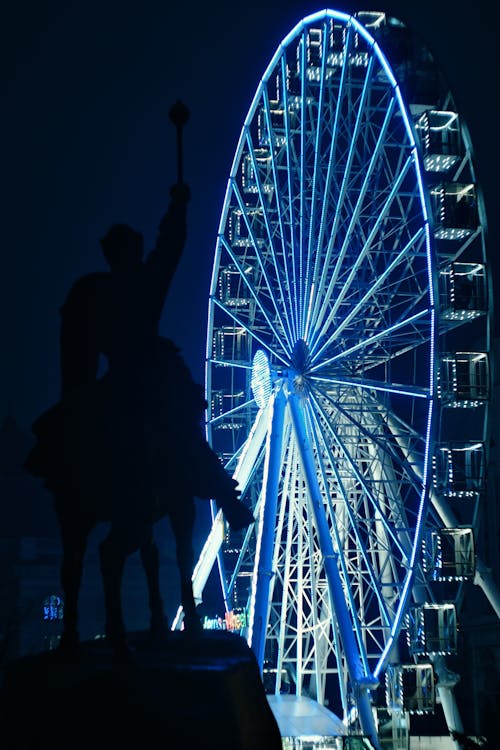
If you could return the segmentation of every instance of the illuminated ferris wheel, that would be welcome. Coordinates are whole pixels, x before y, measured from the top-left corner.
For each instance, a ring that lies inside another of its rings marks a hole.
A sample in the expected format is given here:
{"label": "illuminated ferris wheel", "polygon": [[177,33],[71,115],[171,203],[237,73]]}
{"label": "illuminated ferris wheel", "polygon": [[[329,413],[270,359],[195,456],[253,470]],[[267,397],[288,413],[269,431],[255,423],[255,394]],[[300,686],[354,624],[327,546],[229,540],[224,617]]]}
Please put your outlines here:
{"label": "illuminated ferris wheel", "polygon": [[[474,542],[477,504],[484,487],[488,422],[490,306],[485,244],[486,226],[482,197],[476,182],[469,134],[430,52],[398,20],[374,11],[351,16],[329,9],[304,18],[279,45],[260,82],[242,128],[228,182],[216,245],[208,315],[206,379],[209,441],[240,485],[243,500],[254,510],[256,524],[245,533],[229,533],[219,512],[193,576],[195,592],[200,597],[209,572],[217,560],[226,607],[246,613],[246,636],[257,657],[270,692],[308,694],[374,738],[381,731],[373,712],[378,685],[385,685],[392,730],[413,710],[401,686],[410,682],[421,697],[413,707],[429,711],[435,670],[447,719],[453,726],[452,678],[445,684],[444,654],[453,652],[460,586],[476,574]],[[450,588],[445,603],[436,596],[436,581]]]}

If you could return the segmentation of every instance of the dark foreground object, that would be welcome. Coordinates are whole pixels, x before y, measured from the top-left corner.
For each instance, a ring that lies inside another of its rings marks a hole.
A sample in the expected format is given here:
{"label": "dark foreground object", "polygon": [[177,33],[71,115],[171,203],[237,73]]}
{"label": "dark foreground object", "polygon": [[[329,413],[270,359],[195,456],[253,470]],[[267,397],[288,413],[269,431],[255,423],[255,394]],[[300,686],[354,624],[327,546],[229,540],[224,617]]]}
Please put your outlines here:
{"label": "dark foreground object", "polygon": [[146,633],[131,634],[130,642],[134,650],[134,661],[129,664],[113,664],[111,650],[103,639],[82,643],[79,658],[65,661],[54,651],[25,657],[10,663],[4,668],[1,694],[0,743],[2,750],[24,750],[28,748],[95,749],[119,750],[131,748],[135,750],[207,748],[217,750],[281,750],[282,745],[278,726],[267,701],[254,655],[242,638],[226,632],[206,631],[197,639],[176,630],[161,644],[151,644]]}

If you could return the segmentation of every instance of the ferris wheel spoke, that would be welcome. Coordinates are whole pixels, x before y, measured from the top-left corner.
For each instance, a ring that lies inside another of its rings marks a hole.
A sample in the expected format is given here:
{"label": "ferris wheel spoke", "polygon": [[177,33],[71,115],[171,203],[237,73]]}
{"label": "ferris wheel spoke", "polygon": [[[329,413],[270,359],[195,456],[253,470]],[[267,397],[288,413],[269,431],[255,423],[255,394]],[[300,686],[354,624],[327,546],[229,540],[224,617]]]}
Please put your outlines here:
{"label": "ferris wheel spoke", "polygon": [[[412,340],[414,343],[420,343],[425,340],[418,330],[415,324],[419,321],[423,321],[425,330],[428,328],[426,324],[430,314],[430,310],[423,310],[405,319],[400,321],[377,333],[372,335],[352,346],[325,360],[311,367],[309,372],[313,373],[325,368],[334,363],[351,356],[356,352],[371,348],[375,344],[384,339],[390,340],[397,331],[408,328],[416,332],[417,336],[413,336]],[[410,340],[407,335],[406,341]]]}
{"label": "ferris wheel spoke", "polygon": [[385,283],[393,272],[401,263],[410,252],[419,252],[419,246],[424,238],[424,230],[421,226],[410,239],[406,245],[387,266],[385,270],[378,276],[368,290],[356,304],[354,304],[350,312],[342,318],[338,326],[335,327],[331,336],[325,343],[325,350],[329,348],[335,339],[355,320],[363,316],[363,312],[367,305],[383,288]]}
{"label": "ferris wheel spoke", "polygon": [[[283,315],[287,327],[283,326],[290,351],[293,346],[294,335],[290,318],[290,306],[289,301],[285,294],[283,283],[281,265],[279,261],[275,246],[274,235],[271,226],[271,221],[256,158],[254,147],[251,137],[250,130],[246,126],[246,139],[253,169],[265,225],[266,229],[267,241],[266,245],[271,255],[271,265],[275,271],[278,294],[274,305],[277,316]],[[285,274],[285,282],[290,289],[286,256],[281,239],[281,249]],[[246,279],[248,285],[251,289],[253,295],[258,303],[258,299],[248,279]],[[274,178],[274,192],[277,190],[276,178]],[[273,165],[273,173],[275,169]]]}
{"label": "ferris wheel spoke", "polygon": [[[308,334],[314,285],[311,281],[313,273],[313,258],[314,252],[313,247],[316,230],[316,215],[321,197],[318,197],[321,187],[319,183],[319,178],[321,151],[320,144],[324,125],[322,121],[323,115],[323,102],[325,94],[327,50],[327,44],[326,23],[323,27],[322,53],[319,92],[317,108],[316,126],[314,136],[314,148],[313,171],[311,190],[311,205],[307,241],[307,255],[304,285],[304,297],[302,305],[305,317],[303,329],[303,339],[308,340]],[[311,112],[311,120],[313,115]]]}
{"label": "ferris wheel spoke", "polygon": [[[387,108],[383,124],[380,130],[376,144],[367,169],[362,187],[354,209],[352,213],[352,217],[350,225],[345,236],[350,236],[354,225],[359,219],[359,215],[377,161],[384,146],[384,140],[395,106],[395,98],[392,97]],[[308,317],[304,338],[308,340],[310,326],[317,328],[317,322],[312,315]],[[323,300],[328,299],[330,295],[319,288],[317,291],[318,297]],[[310,287],[309,292],[309,300],[308,309],[311,309],[314,289]],[[312,234],[312,229],[313,211],[311,214],[311,222],[310,237]],[[314,195],[313,195],[313,210],[315,206]],[[313,340],[310,345],[313,346]]]}
{"label": "ferris wheel spoke", "polygon": [[[340,626],[343,639],[352,638],[353,630],[358,636],[359,632],[359,625],[356,621],[356,609],[354,608],[349,612],[345,599],[349,578],[342,583],[335,557],[336,557],[326,519],[321,494],[318,488],[316,470],[311,460],[305,428],[305,424],[296,395],[291,393],[288,399],[295,435],[303,469],[314,509],[313,513],[316,523],[316,528],[324,556],[331,598]],[[352,661],[350,667],[351,673],[355,674],[358,668],[355,663],[359,658],[359,666],[363,665],[364,674],[370,674],[369,666],[362,639],[358,638],[348,646],[349,657]]]}
{"label": "ferris wheel spoke", "polygon": [[[262,84],[262,95],[264,103],[264,111],[270,147],[273,179],[273,199],[276,203],[276,211],[277,217],[276,221],[279,237],[281,241],[282,262],[285,275],[285,284],[289,294],[288,298],[284,294],[285,300],[284,306],[291,330],[292,337],[295,341],[298,337],[298,331],[296,325],[296,319],[292,314],[294,307],[294,301],[292,297],[292,291],[295,287],[292,277],[293,273],[289,266],[289,256],[286,239],[287,235],[287,231],[285,219],[286,215],[286,205],[284,204],[285,198],[278,175],[277,155],[273,146],[275,139],[274,130],[272,122],[270,102],[267,86]],[[279,264],[277,266],[277,273],[281,272]],[[292,226],[289,220],[287,225]]]}
{"label": "ferris wheel spoke", "polygon": [[332,424],[328,422],[328,418],[323,409],[315,397],[311,397],[319,414],[321,414],[329,433],[345,459],[348,466],[353,476],[359,484],[374,510],[380,515],[382,522],[391,540],[399,551],[402,559],[405,557],[404,550],[401,546],[397,535],[393,530],[383,512],[383,511],[358,468],[355,460],[352,456],[347,446],[334,429]]}
{"label": "ferris wheel spoke", "polygon": [[[333,242],[329,242],[322,264],[323,255],[321,250],[323,246],[325,231],[328,225],[327,218],[328,212],[331,208],[329,198],[332,187],[333,172],[341,115],[341,106],[345,96],[347,81],[347,66],[342,66],[335,108],[334,120],[331,134],[325,183],[324,196],[315,253],[316,258],[311,289],[311,297],[308,307],[308,318],[315,315],[319,297],[317,290],[323,285],[319,278],[323,279],[324,267],[329,266],[334,249]],[[346,31],[345,52],[346,58],[350,53],[353,37],[352,27],[348,26]],[[334,223],[337,219],[337,213],[334,214]],[[331,235],[337,231],[333,228]],[[312,290],[316,290],[315,295]]]}
{"label": "ferris wheel spoke", "polygon": [[301,89],[301,108],[300,112],[301,122],[299,138],[300,138],[299,194],[300,216],[301,217],[298,228],[299,234],[298,242],[299,256],[298,323],[298,328],[301,338],[303,338],[304,294],[303,290],[305,274],[306,274],[304,259],[305,241],[304,233],[306,220],[305,219],[306,212],[305,199],[306,163],[306,137],[307,131],[305,118],[306,116],[306,66],[305,62],[306,46],[306,32],[304,31],[302,35],[302,43],[300,47]]}
{"label": "ferris wheel spoke", "polygon": [[250,337],[257,341],[269,352],[271,356],[277,359],[287,366],[288,364],[287,359],[260,336],[245,322],[234,313],[231,309],[225,305],[216,297],[212,296],[211,300],[217,307],[228,315],[237,325],[248,333]]}
{"label": "ferris wheel spoke", "polygon": [[[378,589],[378,581],[366,551],[365,545],[360,535],[356,519],[348,499],[348,493],[341,478],[337,467],[337,463],[332,454],[328,441],[323,439],[321,426],[316,413],[309,404],[308,415],[311,426],[311,433],[317,457],[320,472],[325,490],[331,521],[331,527],[339,556],[339,560],[352,613],[356,611],[354,597],[351,590],[349,572],[342,552],[344,544],[338,529],[335,510],[332,503],[324,461],[319,457],[324,453],[328,457],[329,465],[334,474],[343,497],[344,508],[347,512],[356,543],[363,557],[371,583],[378,599],[383,620],[387,625],[390,621],[386,605]],[[358,632],[358,642],[362,640]]]}
{"label": "ferris wheel spoke", "polygon": [[299,328],[299,309],[298,286],[297,253],[295,233],[295,227],[299,225],[299,220],[296,214],[295,204],[296,196],[293,185],[293,171],[295,164],[295,155],[293,147],[293,141],[290,131],[290,112],[289,97],[287,85],[286,57],[282,54],[281,61],[281,76],[280,80],[283,103],[284,115],[285,140],[288,145],[285,155],[285,163],[287,174],[287,193],[282,198],[286,199],[285,222],[288,218],[287,232],[290,245],[290,249],[292,272],[292,286],[290,292],[290,299],[293,303],[293,313],[294,327],[298,336]]}
{"label": "ferris wheel spoke", "polygon": [[[317,332],[311,343],[311,354],[319,357],[326,347],[326,343],[316,351],[316,343],[320,341],[327,329],[332,323],[340,305],[355,277],[360,265],[370,252],[372,244],[382,225],[385,220],[396,195],[413,161],[412,156],[409,156],[394,183],[384,203],[380,208],[377,218],[369,235],[355,262],[353,263],[342,289],[335,296],[335,300],[332,308],[323,323],[323,319],[337,281],[341,266],[345,259],[349,245],[352,230],[352,226],[350,226],[341,250],[329,284],[325,294],[325,304],[322,305],[320,313],[314,323]],[[354,222],[358,220],[358,213],[355,213],[352,220]]]}
{"label": "ferris wheel spoke", "polygon": [[207,364],[214,365],[224,367],[229,367],[237,369],[251,371],[252,369],[252,365],[247,363],[235,360],[229,360],[219,359],[215,357],[207,357]]}
{"label": "ferris wheel spoke", "polygon": [[212,426],[216,425],[223,421],[229,417],[232,417],[240,413],[245,410],[250,406],[254,406],[255,404],[254,400],[252,399],[237,405],[237,406],[209,419],[207,423]]}
{"label": "ferris wheel spoke", "polygon": [[[356,201],[356,205],[351,212],[352,216],[349,227],[346,231],[346,237],[350,237],[355,223],[359,220],[359,214],[369,186],[374,170],[376,164],[384,147],[384,139],[386,135],[390,120],[394,111],[395,103],[395,98],[392,96],[387,107],[384,121],[381,128],[369,163],[367,167],[363,183],[358,197]],[[324,292],[321,286],[317,289],[318,299],[324,300],[329,298],[330,294]],[[311,316],[310,326],[317,327],[317,319],[313,316]],[[329,245],[333,248],[333,242]]]}
{"label": "ferris wheel spoke", "polygon": [[[249,567],[249,555],[252,559],[251,548],[252,538],[255,534],[255,530],[250,526],[246,531],[242,542],[238,559],[230,579],[227,590],[229,600],[233,597],[236,584],[244,566]],[[261,498],[260,495],[254,510],[257,515],[260,508],[260,502]]]}
{"label": "ferris wheel spoke", "polygon": [[[353,415],[353,412],[343,407],[339,401],[334,399],[326,392],[322,391],[317,392],[316,397],[325,401],[339,413],[348,424],[352,426],[360,435],[373,444],[381,455],[387,456],[387,460],[403,474],[415,492],[419,491],[421,486],[421,476],[416,474],[414,467],[415,462],[410,462],[406,456],[396,449],[395,440],[388,440],[386,433],[381,431],[381,425],[388,419],[383,416],[381,403],[374,399],[369,399],[370,413],[375,415],[379,418],[374,420],[374,424],[369,423],[368,426]],[[407,438],[421,442],[420,435],[405,425]],[[366,407],[360,405],[356,407],[363,410],[366,415]],[[415,455],[423,456],[422,451],[417,451]],[[407,526],[406,520],[402,525]]]}
{"label": "ferris wheel spoke", "polygon": [[370,380],[365,377],[361,378],[355,378],[327,376],[311,376],[311,380],[317,383],[321,382],[326,384],[338,386],[344,386],[356,389],[372,391],[373,390],[389,394],[405,395],[428,400],[431,396],[429,388],[409,385],[389,383],[387,380],[383,382],[375,380]]}
{"label": "ferris wheel spoke", "polygon": [[[326,254],[328,259],[337,236],[337,231],[344,203],[348,189],[349,180],[356,151],[357,142],[365,109],[366,99],[368,95],[370,82],[374,64],[374,58],[371,56],[367,67],[353,131],[338,197],[336,200],[336,207],[334,219],[330,234],[327,252]],[[326,284],[326,275],[330,270],[325,262],[321,274],[318,289],[322,290]],[[343,261],[342,251],[337,260],[333,275],[335,278],[339,268]],[[313,312],[313,320],[317,320],[318,309],[321,303],[317,296],[317,303]],[[343,253],[347,252],[346,246]]]}
{"label": "ferris wheel spoke", "polygon": [[[231,184],[232,186],[232,191],[236,198],[240,210],[241,210],[257,261],[266,285],[268,296],[272,303],[278,320],[280,321],[283,331],[286,330],[284,326],[278,306],[274,290],[274,286],[269,277],[269,269],[263,258],[259,245],[259,240],[256,235],[249,216],[249,208],[244,201],[238,186],[233,177]],[[228,245],[227,242],[223,245],[227,249]],[[260,206],[259,210],[263,210]]]}
{"label": "ferris wheel spoke", "polygon": [[[225,237],[221,236],[221,244],[224,248],[230,257],[232,262],[235,266],[244,282],[247,289],[255,303],[257,308],[261,313],[269,328],[273,332],[275,339],[280,345],[283,351],[291,351],[291,343],[286,328],[282,327],[286,337],[286,342],[282,340],[282,335],[276,328],[262,302],[262,295],[257,295],[253,286],[250,282],[246,273]],[[274,302],[275,307],[276,309],[276,302]]]}
{"label": "ferris wheel spoke", "polygon": [[240,490],[242,496],[246,494],[247,488],[251,480],[259,469],[263,460],[265,440],[268,427],[268,408],[258,410],[254,421],[250,428],[247,439],[235,453],[233,457],[237,462],[233,477],[238,483]]}
{"label": "ferris wheel spoke", "polygon": [[[399,415],[392,411],[391,413],[385,415],[388,420],[390,419],[392,425],[391,429],[394,434],[402,434],[407,436],[407,440],[411,440],[415,441],[422,440],[421,434]],[[381,409],[381,405],[379,403],[379,409]]]}

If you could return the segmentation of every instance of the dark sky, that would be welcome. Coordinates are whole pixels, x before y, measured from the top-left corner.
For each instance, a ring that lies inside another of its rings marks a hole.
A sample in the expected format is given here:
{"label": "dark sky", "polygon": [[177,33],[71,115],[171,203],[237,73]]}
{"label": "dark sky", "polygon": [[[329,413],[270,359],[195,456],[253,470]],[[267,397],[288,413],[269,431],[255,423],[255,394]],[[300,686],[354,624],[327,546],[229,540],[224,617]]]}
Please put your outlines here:
{"label": "dark sky", "polygon": [[[120,2],[19,3],[2,14],[2,56],[2,225],[3,229],[1,287],[2,354],[0,388],[0,419],[11,413],[26,430],[38,414],[58,398],[58,309],[71,283],[80,274],[104,268],[98,241],[112,222],[125,221],[144,233],[147,249],[151,246],[175,176],[175,131],[168,118],[169,107],[181,97],[192,111],[185,133],[185,176],[191,187],[188,242],[165,311],[161,331],[178,341],[197,380],[203,379],[207,299],[217,231],[226,184],[240,130],[259,81],[278,44],[301,18],[326,6],[307,0],[238,0],[219,2]],[[446,74],[472,136],[490,224],[490,251],[493,256],[499,245],[497,207],[499,102],[496,66],[496,25],[485,0],[466,5],[460,0],[426,0],[416,3],[331,4],[337,10],[377,9],[396,15],[426,39]]]}

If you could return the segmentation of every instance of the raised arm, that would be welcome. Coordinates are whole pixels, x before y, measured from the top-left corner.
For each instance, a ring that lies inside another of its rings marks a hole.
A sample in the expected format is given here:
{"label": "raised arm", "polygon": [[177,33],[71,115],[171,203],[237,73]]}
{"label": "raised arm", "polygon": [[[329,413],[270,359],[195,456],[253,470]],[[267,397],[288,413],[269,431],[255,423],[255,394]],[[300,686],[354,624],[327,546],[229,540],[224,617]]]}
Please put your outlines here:
{"label": "raised arm", "polygon": [[177,268],[185,246],[187,231],[187,207],[190,197],[189,187],[184,183],[174,185],[171,189],[171,198],[169,206],[159,225],[157,237],[154,249],[147,256],[145,263],[151,294],[155,296],[158,304],[162,308],[173,277]]}
{"label": "raised arm", "polygon": [[173,277],[181,257],[186,241],[186,216],[187,204],[190,198],[190,190],[183,178],[183,129],[189,119],[190,111],[180,99],[170,109],[170,121],[176,126],[177,142],[177,182],[172,187],[170,192],[171,200],[166,213],[160,223],[156,243],[154,248],[147,258],[145,265],[146,270],[147,286],[152,296],[149,300],[150,309],[152,308],[158,321]]}

